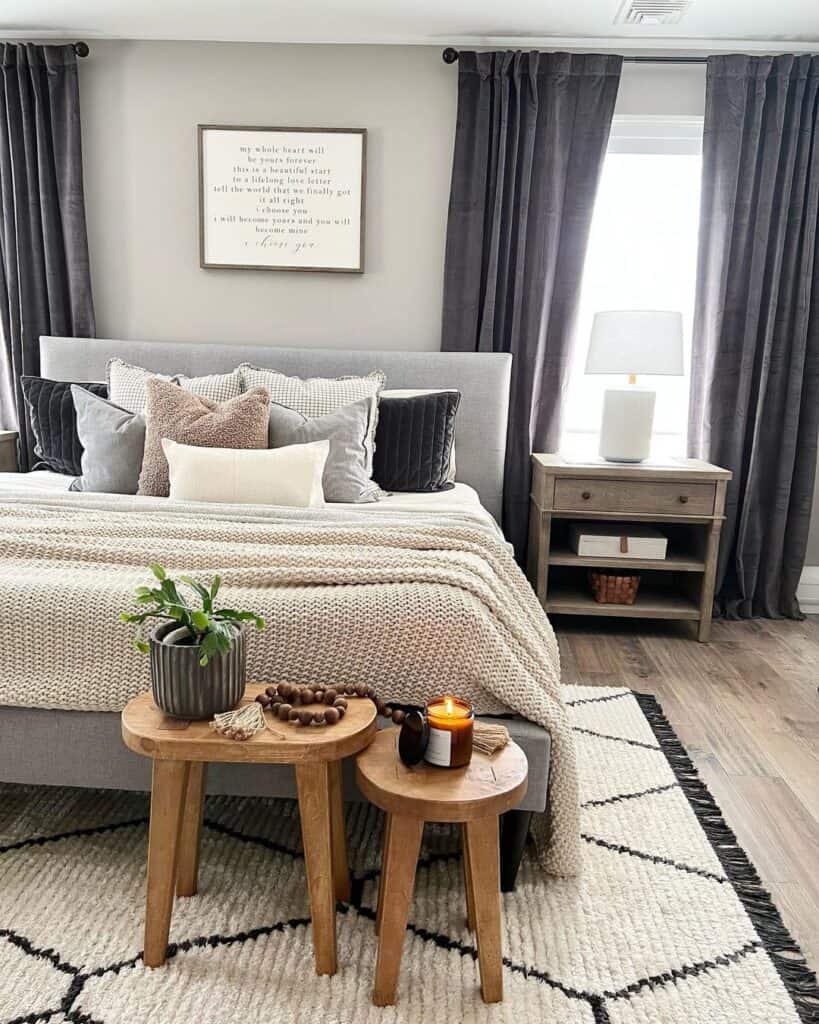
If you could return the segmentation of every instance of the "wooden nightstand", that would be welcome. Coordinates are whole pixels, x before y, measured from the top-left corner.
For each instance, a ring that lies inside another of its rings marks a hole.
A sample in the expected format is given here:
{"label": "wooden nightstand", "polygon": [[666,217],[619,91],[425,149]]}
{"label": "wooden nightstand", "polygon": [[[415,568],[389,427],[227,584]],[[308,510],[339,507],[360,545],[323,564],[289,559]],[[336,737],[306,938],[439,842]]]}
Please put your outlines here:
{"label": "wooden nightstand", "polygon": [[18,451],[17,447],[18,439],[18,435],[16,431],[0,430],[0,472],[17,472],[19,468],[18,465]]}
{"label": "wooden nightstand", "polygon": [[[716,565],[729,471],[698,460],[682,459],[659,463],[627,464],[569,461],[557,454],[534,454],[530,511],[528,576],[545,610],[551,614],[612,616],[690,620],[698,623],[697,639],[707,641],[710,632]],[[658,527],[668,538],[667,557],[661,561],[626,557],[592,558],[575,554],[569,546],[569,524],[586,520],[614,523],[639,523]],[[640,589],[634,605],[600,604],[593,599],[586,575],[589,568],[621,568],[641,575]]]}

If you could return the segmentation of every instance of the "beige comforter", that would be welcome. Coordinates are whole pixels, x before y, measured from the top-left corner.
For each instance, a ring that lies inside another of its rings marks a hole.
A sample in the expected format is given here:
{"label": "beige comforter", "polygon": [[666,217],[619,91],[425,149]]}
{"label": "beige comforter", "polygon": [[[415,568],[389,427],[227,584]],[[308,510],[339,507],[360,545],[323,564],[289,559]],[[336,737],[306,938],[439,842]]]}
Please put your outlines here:
{"label": "beige comforter", "polygon": [[225,606],[253,610],[266,618],[267,629],[249,635],[249,672],[252,679],[330,684],[367,681],[386,699],[416,704],[437,693],[454,692],[472,701],[479,713],[514,711],[550,730],[552,741],[550,788],[551,834],[542,852],[546,868],[558,874],[574,874],[579,868],[579,815],[574,748],[559,690],[559,656],[552,628],[501,536],[478,515],[296,510],[172,503],[165,499],[77,494],[42,496],[4,494],[0,503],[0,595],[2,650],[0,705],[116,711],[150,684],[148,661],[131,647],[132,628],[118,623],[118,613],[130,607],[134,587],[150,582],[147,564],[158,561],[172,573],[187,572],[206,580],[218,572],[224,580],[220,596]]}

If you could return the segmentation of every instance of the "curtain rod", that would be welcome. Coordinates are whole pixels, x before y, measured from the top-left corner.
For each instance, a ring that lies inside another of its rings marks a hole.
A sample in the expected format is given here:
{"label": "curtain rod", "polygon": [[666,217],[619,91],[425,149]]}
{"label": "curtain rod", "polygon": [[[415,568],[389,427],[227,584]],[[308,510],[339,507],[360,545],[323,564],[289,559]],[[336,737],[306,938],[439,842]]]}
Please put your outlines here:
{"label": "curtain rod", "polygon": [[[678,56],[680,57],[660,56],[623,56],[624,62],[637,63],[666,64],[706,64],[708,58],[704,57]],[[459,51],[451,47],[443,49],[442,58],[445,64],[453,64],[457,62],[459,57]]]}
{"label": "curtain rod", "polygon": [[[90,52],[88,44],[83,41],[79,41],[69,44],[77,57],[84,58],[88,56]],[[7,42],[11,45],[17,45],[14,40],[3,40],[2,42]],[[453,61],[447,61],[450,63]]]}

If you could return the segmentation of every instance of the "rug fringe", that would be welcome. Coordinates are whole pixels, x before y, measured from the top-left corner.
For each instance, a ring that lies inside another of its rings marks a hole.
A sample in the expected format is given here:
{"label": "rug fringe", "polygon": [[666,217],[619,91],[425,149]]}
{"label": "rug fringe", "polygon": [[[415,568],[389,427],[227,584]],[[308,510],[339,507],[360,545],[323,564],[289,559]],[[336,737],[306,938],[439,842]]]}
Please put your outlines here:
{"label": "rug fringe", "polygon": [[749,916],[762,943],[792,999],[802,1024],[819,1024],[819,987],[816,974],[810,968],[803,953],[784,923],[770,895],[764,887],[755,868],[724,819],[720,809],[704,782],[700,779],[692,760],[667,719],[658,700],[653,695],[634,692],[634,696],[664,753],[685,796],[711,844],[726,874]]}

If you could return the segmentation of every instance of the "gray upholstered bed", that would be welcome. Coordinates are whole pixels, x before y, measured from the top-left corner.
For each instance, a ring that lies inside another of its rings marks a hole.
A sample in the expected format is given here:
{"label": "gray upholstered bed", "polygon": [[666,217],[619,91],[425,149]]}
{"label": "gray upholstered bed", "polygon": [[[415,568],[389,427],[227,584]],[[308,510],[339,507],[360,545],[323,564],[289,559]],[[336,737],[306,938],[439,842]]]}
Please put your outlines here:
{"label": "gray upholstered bed", "polygon": [[[342,375],[380,369],[386,373],[389,388],[455,387],[462,392],[455,437],[458,480],[474,487],[484,507],[499,519],[502,489],[511,357],[501,354],[469,354],[414,352],[311,350],[225,344],[192,344],[44,337],[41,341],[41,375],[54,379],[80,381],[104,380],[107,360],[115,356],[160,372],[194,375],[228,371],[244,360],[304,377]],[[0,781],[132,789],[149,789],[149,765],[123,747],[119,732],[119,715],[110,712],[76,711],[0,706]],[[207,781],[212,792],[248,795],[294,795],[294,782],[289,768],[215,765]],[[517,718],[507,720],[513,735],[525,749],[530,762],[530,786],[524,805],[527,810],[544,811],[547,799],[550,738],[548,732],[533,723]]]}

